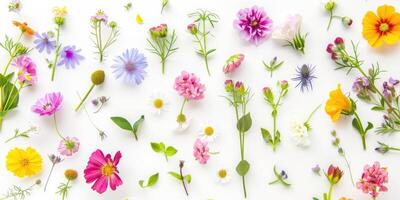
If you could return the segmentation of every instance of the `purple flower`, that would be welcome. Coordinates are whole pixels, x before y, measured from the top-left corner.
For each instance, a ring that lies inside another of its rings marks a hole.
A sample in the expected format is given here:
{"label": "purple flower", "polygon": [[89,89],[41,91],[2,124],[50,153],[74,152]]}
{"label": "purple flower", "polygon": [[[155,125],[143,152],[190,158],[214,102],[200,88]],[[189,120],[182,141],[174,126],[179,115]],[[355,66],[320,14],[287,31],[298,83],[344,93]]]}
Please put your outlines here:
{"label": "purple flower", "polygon": [[273,22],[271,18],[269,18],[263,8],[255,6],[251,8],[240,9],[237,15],[238,19],[234,21],[234,26],[239,29],[244,39],[256,45],[262,40],[267,38],[271,36],[272,26]]}
{"label": "purple flower", "polygon": [[304,89],[308,89],[307,90],[311,89],[312,91],[312,80],[316,78],[317,77],[313,75],[314,73],[315,67],[310,65],[304,64],[300,67],[297,67],[296,72],[297,72],[296,76],[291,80],[298,81],[298,83],[296,86],[297,88],[299,85],[301,90],[303,93]]}
{"label": "purple flower", "polygon": [[91,19],[93,22],[97,22],[101,21],[105,23],[105,25],[108,21],[108,16],[103,12],[105,11],[100,10],[98,11],[97,11],[95,15],[91,17]]}
{"label": "purple flower", "polygon": [[134,48],[130,49],[127,49],[122,55],[115,58],[114,61],[116,62],[115,64],[111,66],[115,70],[113,72],[115,75],[117,79],[121,77],[122,77],[123,81],[130,84],[134,84],[139,85],[143,81],[145,73],[145,68],[146,68],[148,64],[145,56],[141,53],[139,53],[138,49]]}
{"label": "purple flower", "polygon": [[73,70],[75,67],[75,65],[79,65],[79,61],[84,59],[84,57],[78,54],[82,50],[80,49],[76,49],[76,46],[65,46],[62,51],[61,54],[61,59],[59,63],[58,62],[58,66],[65,65],[66,68],[68,69],[72,68]]}
{"label": "purple flower", "polygon": [[42,33],[41,35],[37,33],[35,33],[35,38],[37,38],[33,41],[35,45],[36,44],[35,48],[41,53],[44,51],[42,50],[46,50],[47,54],[49,54],[54,50],[56,46],[56,41],[50,39],[47,33]]}
{"label": "purple flower", "polygon": [[39,99],[32,107],[32,111],[40,115],[41,116],[46,116],[44,115],[50,116],[54,114],[54,113],[58,111],[61,105],[63,98],[62,94],[58,92],[59,93],[47,93],[45,96],[45,97]]}

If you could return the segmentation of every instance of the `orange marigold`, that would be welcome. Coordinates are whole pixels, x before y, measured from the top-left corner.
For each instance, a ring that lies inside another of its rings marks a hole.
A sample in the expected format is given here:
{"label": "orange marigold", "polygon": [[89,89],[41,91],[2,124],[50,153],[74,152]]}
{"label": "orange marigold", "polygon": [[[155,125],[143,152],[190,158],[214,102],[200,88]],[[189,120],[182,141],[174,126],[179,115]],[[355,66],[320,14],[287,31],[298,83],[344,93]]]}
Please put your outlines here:
{"label": "orange marigold", "polygon": [[31,27],[30,28],[26,22],[24,22],[12,21],[13,24],[17,27],[24,33],[30,36],[33,36],[35,32]]}

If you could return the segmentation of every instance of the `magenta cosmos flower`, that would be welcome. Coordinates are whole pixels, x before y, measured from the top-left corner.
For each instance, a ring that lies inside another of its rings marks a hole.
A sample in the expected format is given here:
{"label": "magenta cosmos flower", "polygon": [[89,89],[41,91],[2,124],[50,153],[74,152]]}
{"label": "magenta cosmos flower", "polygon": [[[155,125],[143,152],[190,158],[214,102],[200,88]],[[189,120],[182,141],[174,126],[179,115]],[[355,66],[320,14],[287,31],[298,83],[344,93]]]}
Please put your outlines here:
{"label": "magenta cosmos flower", "polygon": [[209,152],[208,143],[199,139],[197,139],[194,144],[193,150],[193,154],[196,160],[198,160],[200,164],[206,164],[208,160],[210,157]]}
{"label": "magenta cosmos flower", "polygon": [[182,71],[180,76],[178,76],[175,80],[174,89],[182,96],[187,100],[199,100],[203,98],[204,98],[205,87],[204,85],[200,83],[200,80],[195,74],[186,72],[187,71]]}
{"label": "magenta cosmos flower", "polygon": [[96,151],[92,153],[89,159],[88,163],[84,172],[84,176],[86,180],[86,183],[90,183],[95,182],[91,188],[96,191],[100,194],[104,193],[109,185],[112,190],[116,190],[117,187],[123,184],[121,179],[118,174],[119,172],[117,166],[122,156],[119,150],[112,159],[110,154],[104,155],[101,150],[97,149]]}
{"label": "magenta cosmos flower", "polygon": [[237,68],[239,68],[241,64],[244,59],[245,56],[242,54],[237,54],[230,56],[228,60],[226,62],[223,68],[223,72],[226,74],[234,72]]}
{"label": "magenta cosmos flower", "polygon": [[13,65],[18,68],[18,80],[23,84],[33,85],[34,84],[37,82],[36,69],[36,65],[30,57],[23,55],[18,57],[14,60]]}
{"label": "magenta cosmos flower", "polygon": [[61,155],[67,156],[71,156],[75,153],[78,152],[80,146],[80,142],[79,142],[78,138],[74,137],[66,137],[60,141],[59,145],[58,150]]}
{"label": "magenta cosmos flower", "polygon": [[60,107],[63,99],[63,97],[61,93],[57,92],[58,93],[47,93],[45,96],[45,97],[39,99],[32,107],[32,111],[40,115],[41,116],[50,116],[52,115],[59,110]]}
{"label": "magenta cosmos flower", "polygon": [[375,199],[379,194],[379,192],[384,192],[388,191],[388,189],[384,184],[388,182],[388,173],[386,168],[382,167],[380,167],[380,163],[379,162],[375,162],[372,166],[367,165],[364,167],[364,171],[361,178],[359,182],[357,182],[357,188],[362,190],[364,193],[368,193],[369,194]]}
{"label": "magenta cosmos flower", "polygon": [[269,38],[271,34],[273,22],[271,18],[269,18],[263,8],[255,6],[251,8],[240,9],[237,15],[238,19],[234,21],[234,26],[239,29],[244,39],[256,45],[263,40]]}

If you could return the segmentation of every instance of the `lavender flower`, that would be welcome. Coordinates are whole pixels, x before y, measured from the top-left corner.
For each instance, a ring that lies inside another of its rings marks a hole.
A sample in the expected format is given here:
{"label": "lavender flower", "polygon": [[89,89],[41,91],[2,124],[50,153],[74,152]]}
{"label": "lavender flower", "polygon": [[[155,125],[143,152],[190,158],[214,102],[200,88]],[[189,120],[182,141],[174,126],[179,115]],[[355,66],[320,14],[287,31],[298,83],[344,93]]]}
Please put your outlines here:
{"label": "lavender flower", "polygon": [[135,48],[131,49],[127,49],[122,55],[113,60],[117,63],[111,66],[114,70],[113,72],[115,75],[117,79],[121,77],[122,77],[123,81],[130,84],[134,84],[139,85],[143,81],[145,73],[145,68],[146,68],[148,64],[147,63],[146,57]]}
{"label": "lavender flower", "polygon": [[35,33],[35,38],[37,38],[33,41],[35,45],[36,44],[35,48],[41,53],[44,51],[42,50],[46,50],[46,53],[49,54],[55,49],[56,45],[56,44],[55,40],[52,40],[47,33],[43,32],[41,35],[37,33]]}
{"label": "lavender flower", "polygon": [[354,82],[352,88],[353,92],[355,92],[360,99],[367,100],[371,100],[370,92],[371,90],[370,82],[367,78],[363,77],[358,77]]}
{"label": "lavender flower", "polygon": [[65,65],[66,68],[68,69],[72,68],[73,70],[75,67],[75,65],[79,65],[80,60],[82,60],[85,58],[78,53],[82,50],[80,49],[76,49],[76,46],[65,46],[62,51],[61,54],[61,59],[59,63],[58,62],[58,66]]}
{"label": "lavender flower", "polygon": [[397,86],[399,84],[399,80],[394,79],[390,77],[389,80],[384,82],[383,85],[383,94],[387,100],[391,101],[393,97],[397,96],[396,95],[396,93],[395,86]]}
{"label": "lavender flower", "polygon": [[294,81],[298,81],[298,83],[296,86],[296,87],[300,86],[301,91],[304,92],[304,89],[310,90],[309,89],[313,90],[312,89],[312,80],[316,78],[317,77],[312,74],[314,74],[315,66],[307,65],[308,64],[304,64],[300,67],[297,67],[296,72],[297,73],[295,77],[291,79]]}

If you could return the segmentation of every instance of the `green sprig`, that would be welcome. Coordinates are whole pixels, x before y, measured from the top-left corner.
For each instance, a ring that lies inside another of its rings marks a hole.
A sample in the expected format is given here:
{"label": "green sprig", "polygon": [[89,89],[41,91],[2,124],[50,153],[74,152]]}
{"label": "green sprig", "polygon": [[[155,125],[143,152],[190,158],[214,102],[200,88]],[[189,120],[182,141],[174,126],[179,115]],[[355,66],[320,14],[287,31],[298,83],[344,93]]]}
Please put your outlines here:
{"label": "green sprig", "polygon": [[162,142],[158,143],[153,142],[149,144],[151,144],[151,148],[152,148],[154,152],[159,153],[165,154],[163,155],[168,163],[168,157],[170,157],[174,156],[177,152],[177,150],[172,146],[165,147],[167,146]]}
{"label": "green sprig", "polygon": [[138,138],[137,133],[140,126],[143,122],[145,118],[144,115],[140,115],[142,116],[135,122],[131,125],[129,121],[126,119],[122,117],[111,117],[111,120],[118,126],[122,129],[125,130],[129,131],[134,137],[137,142]]}

